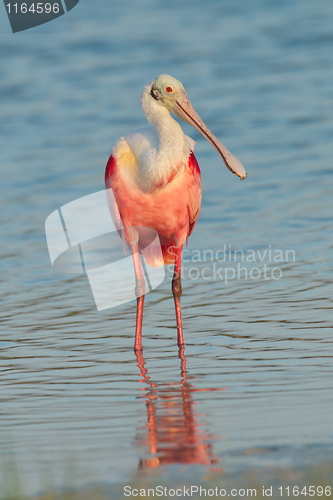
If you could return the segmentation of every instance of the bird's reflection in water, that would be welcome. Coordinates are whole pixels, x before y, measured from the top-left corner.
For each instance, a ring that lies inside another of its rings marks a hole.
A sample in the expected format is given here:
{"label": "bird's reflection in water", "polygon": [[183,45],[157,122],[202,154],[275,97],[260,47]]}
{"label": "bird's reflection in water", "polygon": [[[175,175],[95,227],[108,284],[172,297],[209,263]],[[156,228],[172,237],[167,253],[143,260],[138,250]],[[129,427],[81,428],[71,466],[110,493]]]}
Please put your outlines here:
{"label": "bird's reflection in water", "polygon": [[[139,382],[146,385],[139,390],[143,391],[147,409],[147,423],[144,428],[140,429],[135,442],[149,451],[145,458],[140,459],[139,470],[155,469],[163,465],[178,464],[197,464],[211,466],[218,463],[219,459],[214,452],[211,437],[205,428],[205,423],[199,421],[199,416],[195,411],[195,402],[192,395],[196,392],[223,390],[225,389],[196,389],[194,385],[188,381],[188,374],[186,370],[186,359],[184,355],[184,348],[179,348],[179,356],[181,363],[181,379],[179,383],[161,384],[153,383],[148,375],[142,351],[137,352],[137,359],[140,372]],[[213,467],[212,472],[223,472],[223,468]]]}

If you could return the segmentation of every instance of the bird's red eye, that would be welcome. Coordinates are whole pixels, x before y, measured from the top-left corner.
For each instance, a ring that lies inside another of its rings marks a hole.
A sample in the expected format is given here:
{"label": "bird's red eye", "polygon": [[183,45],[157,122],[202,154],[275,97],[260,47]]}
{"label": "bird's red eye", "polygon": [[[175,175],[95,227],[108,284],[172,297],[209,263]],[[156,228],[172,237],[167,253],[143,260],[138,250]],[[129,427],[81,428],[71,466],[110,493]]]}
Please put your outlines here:
{"label": "bird's red eye", "polygon": [[170,87],[166,87],[166,92],[168,93],[170,93],[174,90]]}

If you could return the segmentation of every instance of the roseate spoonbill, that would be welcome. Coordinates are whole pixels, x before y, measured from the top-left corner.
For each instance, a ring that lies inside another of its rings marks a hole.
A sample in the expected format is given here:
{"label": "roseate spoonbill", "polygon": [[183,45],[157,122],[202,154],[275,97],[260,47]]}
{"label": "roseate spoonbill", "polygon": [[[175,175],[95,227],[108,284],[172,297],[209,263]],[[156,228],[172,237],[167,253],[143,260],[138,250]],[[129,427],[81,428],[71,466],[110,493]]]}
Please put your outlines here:
{"label": "roseate spoonbill", "polygon": [[178,346],[184,345],[181,315],[180,297],[182,293],[181,282],[181,256],[184,243],[192,232],[198,218],[201,202],[201,176],[199,167],[193,152],[195,142],[185,135],[178,122],[171,117],[170,110],[182,120],[194,126],[214,147],[220,155],[228,169],[243,180],[247,176],[243,166],[218,140],[205,125],[192,106],[181,82],[168,75],[162,74],[149,83],[143,90],[141,101],[143,112],[151,126],[136,130],[121,138],[114,144],[105,172],[105,184],[107,189],[112,188],[117,206],[112,210],[117,228],[124,227],[123,237],[131,248],[136,279],[137,315],[134,351],[142,351],[142,323],[145,288],[145,282],[139,255],[140,251],[147,246],[144,233],[137,228],[153,228],[159,235],[163,258],[159,257],[153,251],[146,258],[147,264],[156,267],[165,264],[175,264],[172,285],[177,320]]}

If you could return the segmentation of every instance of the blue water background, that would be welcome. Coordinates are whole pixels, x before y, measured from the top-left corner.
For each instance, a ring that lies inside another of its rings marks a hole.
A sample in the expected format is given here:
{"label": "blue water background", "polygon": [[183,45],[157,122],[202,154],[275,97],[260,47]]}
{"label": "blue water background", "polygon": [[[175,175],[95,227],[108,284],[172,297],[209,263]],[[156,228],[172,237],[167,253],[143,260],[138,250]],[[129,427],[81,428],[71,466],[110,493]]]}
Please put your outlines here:
{"label": "blue water background", "polygon": [[[300,464],[307,460],[318,461],[333,451],[332,413],[333,298],[333,4],[331,0],[263,1],[136,1],[82,0],[71,12],[45,26],[12,35],[2,5],[0,26],[1,254],[1,377],[0,446],[3,465],[13,456],[27,494],[62,484],[67,470],[75,470],[70,479],[78,488],[90,484],[124,484],[138,475],[138,464],[151,450],[137,437],[147,435],[147,409],[134,352],[135,302],[97,313],[87,276],[57,274],[50,265],[43,225],[48,215],[63,204],[103,189],[104,168],[113,143],[118,137],[146,123],[139,104],[142,87],[160,73],[168,73],[181,80],[194,107],[213,132],[245,164],[249,177],[242,182],[228,171],[211,145],[186,123],[182,128],[197,142],[196,155],[202,170],[203,200],[199,222],[189,242],[189,257],[202,256],[194,265],[201,271],[215,263],[203,259],[204,251],[211,250],[215,258],[219,249],[265,252],[264,263],[273,268],[268,251],[282,250],[281,279],[185,279],[182,299],[188,378],[197,391],[192,393],[197,417],[225,473],[255,466]],[[170,383],[181,388],[180,360],[177,355],[175,321],[169,278],[147,297],[144,318],[144,353],[150,378],[163,392]],[[205,475],[206,466],[188,467],[188,478]],[[243,264],[249,269],[262,266],[257,253],[256,262]],[[157,470],[167,480],[168,466]]]}

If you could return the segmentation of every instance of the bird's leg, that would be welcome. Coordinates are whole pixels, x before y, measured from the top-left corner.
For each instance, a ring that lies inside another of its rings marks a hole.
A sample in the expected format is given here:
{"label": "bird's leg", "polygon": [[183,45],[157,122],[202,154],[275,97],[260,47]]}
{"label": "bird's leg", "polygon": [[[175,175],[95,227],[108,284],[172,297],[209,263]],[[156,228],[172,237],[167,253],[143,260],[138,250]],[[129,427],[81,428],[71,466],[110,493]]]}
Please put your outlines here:
{"label": "bird's leg", "polygon": [[175,258],[174,273],[172,283],[172,290],[174,298],[176,315],[177,323],[177,341],[178,347],[184,347],[183,331],[182,326],[181,311],[180,298],[182,293],[181,278],[181,262],[182,246],[175,248]]}
{"label": "bird's leg", "polygon": [[181,361],[181,375],[183,378],[181,382],[182,382],[182,385],[187,379],[187,375],[186,364],[187,360],[185,357],[185,347],[183,346],[179,347],[178,356]]}
{"label": "bird's leg", "polygon": [[136,323],[135,342],[134,347],[134,351],[142,351],[142,327],[143,313],[144,299],[144,295],[138,298],[137,299],[137,304]]}
{"label": "bird's leg", "polygon": [[137,297],[136,327],[135,338],[134,351],[142,351],[142,325],[143,313],[144,299],[146,287],[144,276],[141,264],[139,251],[137,243],[131,245],[132,256],[133,260],[136,282],[135,292]]}

